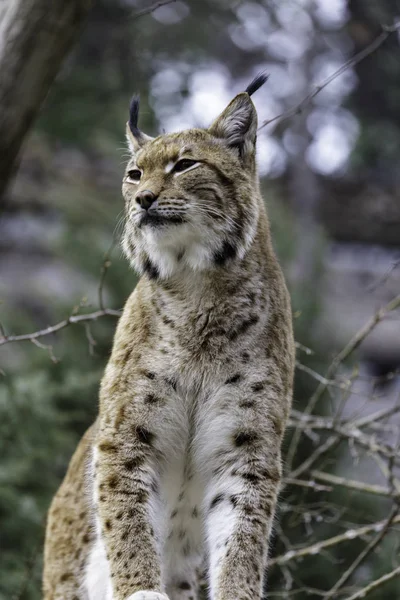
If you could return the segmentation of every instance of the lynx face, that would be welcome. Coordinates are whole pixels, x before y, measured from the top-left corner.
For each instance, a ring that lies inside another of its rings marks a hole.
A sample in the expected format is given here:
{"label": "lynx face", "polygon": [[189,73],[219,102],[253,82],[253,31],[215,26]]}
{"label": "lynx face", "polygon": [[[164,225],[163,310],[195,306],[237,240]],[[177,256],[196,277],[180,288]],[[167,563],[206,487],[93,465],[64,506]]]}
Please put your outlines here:
{"label": "lynx face", "polygon": [[208,130],[196,129],[150,138],[137,129],[138,101],[134,98],[131,109],[131,119],[127,127],[127,136],[132,156],[127,166],[123,182],[123,193],[126,203],[126,225],[123,243],[124,250],[133,265],[142,275],[145,271],[152,278],[166,278],[184,270],[202,270],[220,267],[232,259],[243,256],[253,240],[259,215],[259,204],[251,193],[256,181],[255,146],[257,119],[255,109],[248,93],[242,93],[235,98]]}

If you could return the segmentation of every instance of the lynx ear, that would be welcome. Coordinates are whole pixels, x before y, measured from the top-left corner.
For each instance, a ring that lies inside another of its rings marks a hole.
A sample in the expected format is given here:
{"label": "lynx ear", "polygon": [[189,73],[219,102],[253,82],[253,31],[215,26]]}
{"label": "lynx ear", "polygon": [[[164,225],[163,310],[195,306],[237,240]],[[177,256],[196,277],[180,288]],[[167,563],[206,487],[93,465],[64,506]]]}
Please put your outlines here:
{"label": "lynx ear", "polygon": [[146,144],[155,139],[143,133],[138,127],[139,103],[139,96],[135,94],[132,98],[130,105],[129,118],[126,127],[126,136],[129,148],[132,154],[136,153]]}
{"label": "lynx ear", "polygon": [[254,150],[257,127],[257,116],[255,108],[248,94],[246,93],[241,93],[234,98],[228,106],[214,122],[209,129],[209,132],[216,137],[224,140],[229,147],[237,148],[241,157],[244,158]]}
{"label": "lynx ear", "polygon": [[254,153],[256,139],[257,125],[257,114],[250,96],[267,80],[268,76],[264,74],[260,74],[250,83],[245,92],[238,94],[221,114],[214,122],[208,130],[211,134],[226,141],[228,146],[237,148],[242,159],[244,159]]}

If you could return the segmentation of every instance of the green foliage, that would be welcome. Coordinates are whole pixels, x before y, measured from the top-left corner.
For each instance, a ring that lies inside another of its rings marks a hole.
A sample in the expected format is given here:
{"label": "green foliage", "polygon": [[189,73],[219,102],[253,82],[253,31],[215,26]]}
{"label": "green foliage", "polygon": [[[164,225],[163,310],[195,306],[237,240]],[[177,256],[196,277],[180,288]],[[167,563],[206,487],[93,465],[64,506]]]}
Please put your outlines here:
{"label": "green foliage", "polygon": [[66,469],[72,449],[94,414],[100,370],[86,372],[65,363],[62,370],[45,368],[10,378],[6,377],[0,385],[0,452],[1,456],[0,487],[1,555],[0,600],[8,600],[26,585],[22,599],[38,598],[41,564],[41,555],[46,511],[54,491]]}

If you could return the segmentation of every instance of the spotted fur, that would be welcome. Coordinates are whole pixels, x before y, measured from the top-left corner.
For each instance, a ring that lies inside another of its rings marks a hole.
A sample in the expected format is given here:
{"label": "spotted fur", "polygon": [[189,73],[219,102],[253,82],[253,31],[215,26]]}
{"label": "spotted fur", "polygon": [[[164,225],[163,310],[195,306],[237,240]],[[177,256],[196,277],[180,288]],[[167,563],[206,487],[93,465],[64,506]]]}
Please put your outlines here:
{"label": "spotted fur", "polygon": [[249,94],[259,86],[259,80],[235,98],[208,130],[194,129],[151,139],[138,129],[136,103],[126,132],[132,153],[124,178],[123,193],[126,204],[125,254],[142,277],[126,305],[118,325],[111,356],[101,384],[99,414],[95,424],[82,441],[50,510],[46,539],[44,579],[44,600],[196,600],[199,573],[205,567],[210,600],[260,600],[268,557],[268,545],[281,477],[280,447],[291,402],[294,359],[290,303],[283,277],[272,248],[267,216],[259,190],[255,159],[257,116]]}

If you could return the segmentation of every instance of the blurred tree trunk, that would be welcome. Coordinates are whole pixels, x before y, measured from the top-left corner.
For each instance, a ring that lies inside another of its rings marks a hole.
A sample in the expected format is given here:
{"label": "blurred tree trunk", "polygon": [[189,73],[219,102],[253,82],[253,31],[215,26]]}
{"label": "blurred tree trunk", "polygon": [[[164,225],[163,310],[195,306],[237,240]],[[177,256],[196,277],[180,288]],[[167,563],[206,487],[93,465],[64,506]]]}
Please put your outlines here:
{"label": "blurred tree trunk", "polygon": [[62,61],[72,46],[83,22],[95,0],[5,0],[0,9],[0,203],[13,172],[15,163],[21,146],[60,67]]}

